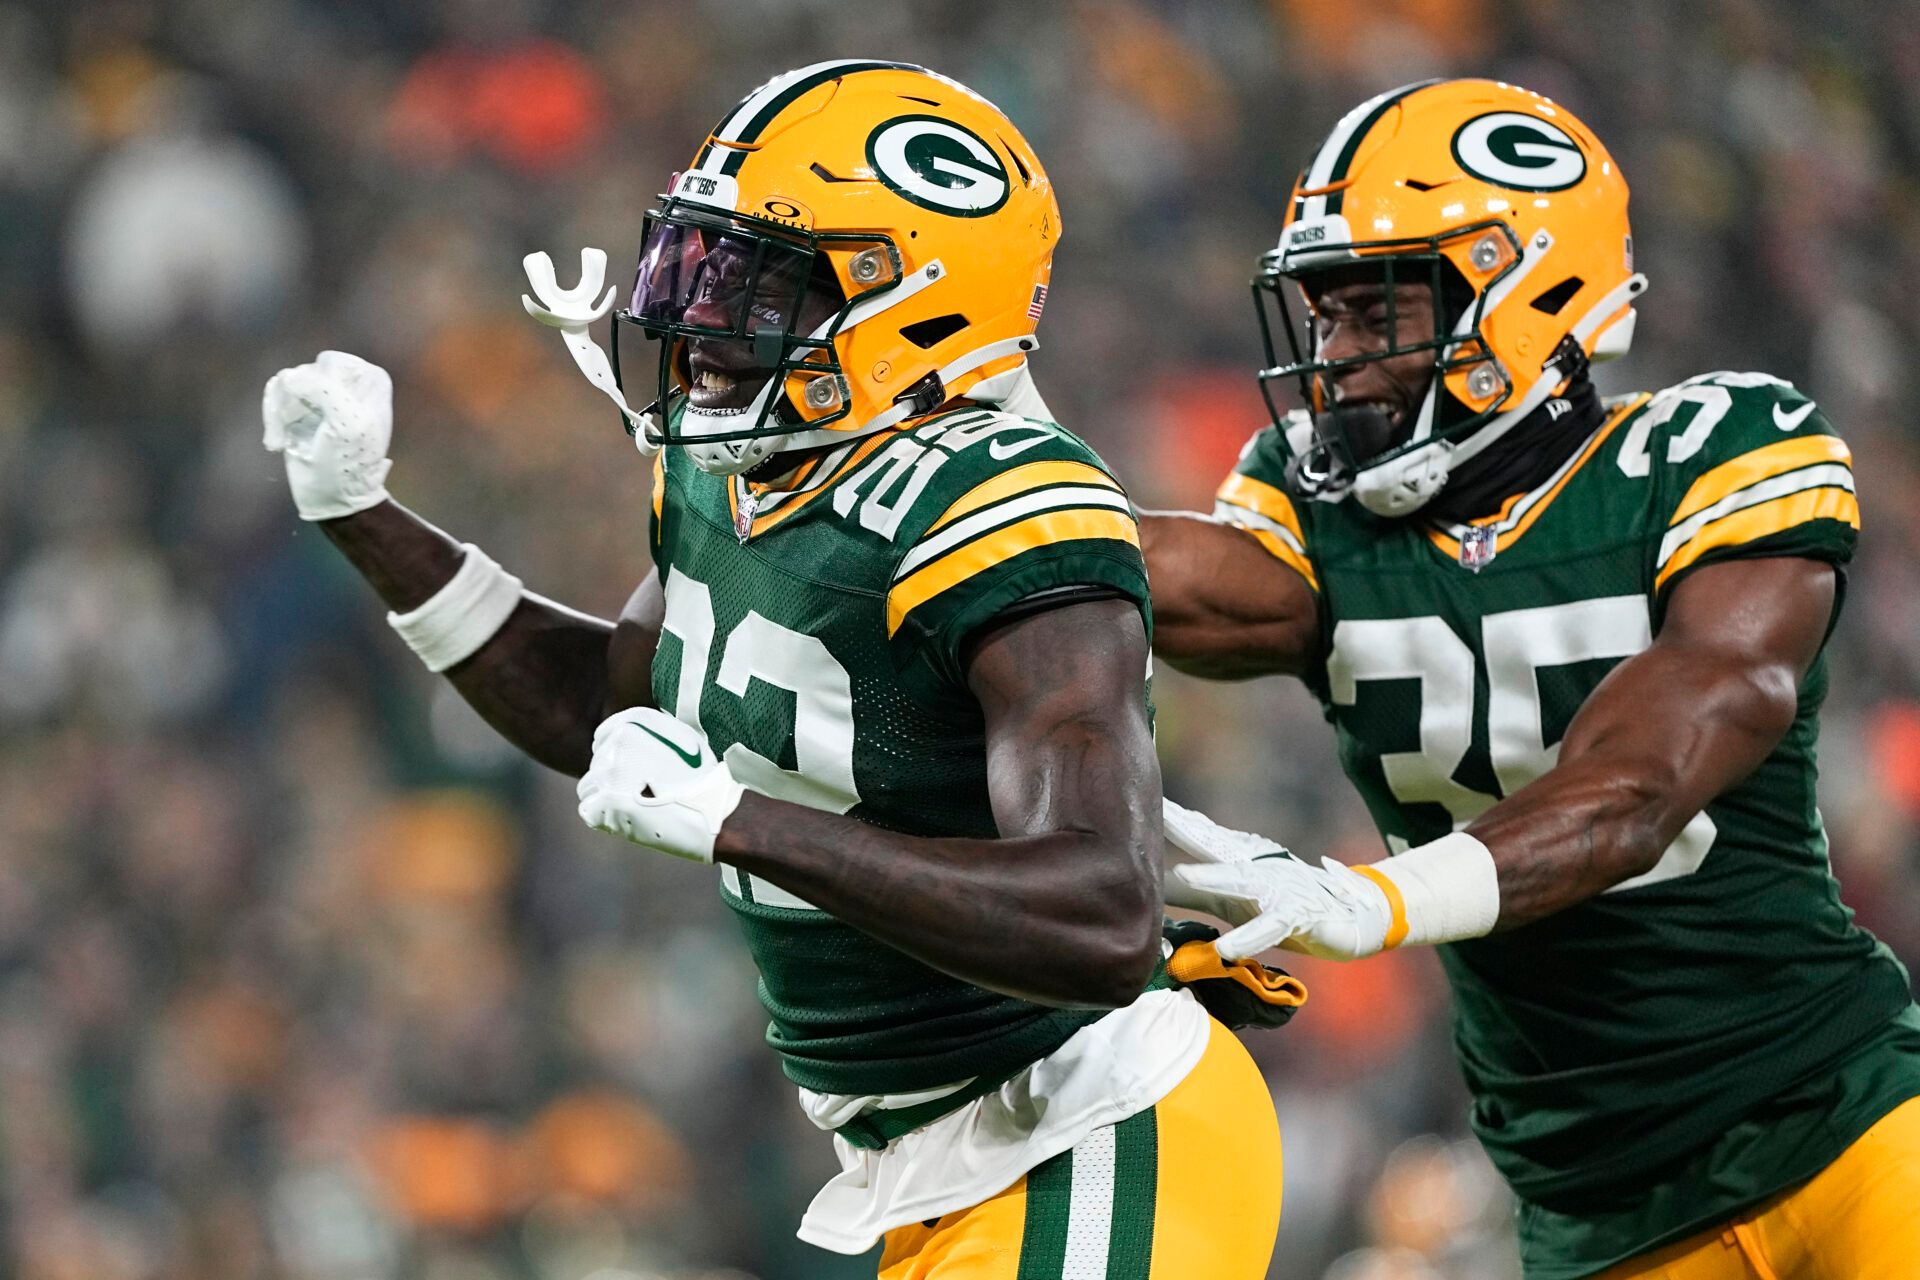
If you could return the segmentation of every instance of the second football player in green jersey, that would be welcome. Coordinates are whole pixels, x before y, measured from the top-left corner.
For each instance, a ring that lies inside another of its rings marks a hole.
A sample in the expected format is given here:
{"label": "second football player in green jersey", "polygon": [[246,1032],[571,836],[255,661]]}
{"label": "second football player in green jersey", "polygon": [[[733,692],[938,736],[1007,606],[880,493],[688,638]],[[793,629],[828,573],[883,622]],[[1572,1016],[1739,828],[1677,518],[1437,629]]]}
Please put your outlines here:
{"label": "second football player in green jersey", "polygon": [[1644,278],[1634,273],[1623,180],[1601,144],[1564,108],[1510,85],[1454,80],[1409,86],[1368,101],[1344,117],[1301,176],[1282,236],[1257,277],[1271,356],[1264,381],[1297,380],[1305,405],[1251,440],[1210,518],[1143,517],[1160,656],[1204,676],[1300,675],[1325,707],[1344,769],[1368,805],[1390,855],[1372,865],[1314,865],[1170,807],[1169,842],[1216,865],[1171,868],[1168,895],[1239,923],[1222,948],[1273,944],[1348,960],[1400,945],[1440,943],[1475,1133],[1518,1196],[1521,1255],[1530,1280],[1668,1276],[1830,1275],[1725,1247],[1721,1230],[1844,1162],[1847,1220],[1778,1226],[1805,1259],[1920,1255],[1920,1231],[1887,1168],[1920,1153],[1863,1138],[1920,1095],[1920,1022],[1903,968],[1841,905],[1815,800],[1817,716],[1829,682],[1824,643],[1839,613],[1859,520],[1849,451],[1806,395],[1764,373],[1706,374],[1660,392],[1600,400],[1588,365],[1625,350]]}
{"label": "second football player in green jersey", "polygon": [[[1767,1192],[1815,1173],[1870,1124],[1920,1088],[1920,1033],[1903,967],[1841,906],[1815,801],[1817,716],[1829,682],[1824,654],[1807,668],[1788,729],[1753,771],[1694,815],[1652,866],[1537,924],[1443,946],[1461,1063],[1474,1098],[1473,1128],[1525,1204],[1531,1234],[1573,1234],[1604,1261],[1694,1224],[1719,1220]],[[1606,405],[1601,423],[1564,464],[1482,524],[1387,521],[1352,504],[1296,503],[1283,492],[1289,454],[1273,428],[1255,437],[1218,496],[1216,516],[1262,535],[1279,558],[1311,578],[1324,648],[1303,674],[1333,723],[1341,759],[1393,853],[1443,837],[1552,770],[1568,727],[1616,664],[1648,648],[1675,587],[1708,565],[1758,557],[1799,557],[1839,566],[1850,558],[1858,520],[1847,448],[1803,395],[1764,374],[1717,374]],[[1682,1192],[1648,1202],[1638,1192],[1683,1165]],[[1490,559],[1475,570],[1460,563],[1474,536],[1487,536]]]}

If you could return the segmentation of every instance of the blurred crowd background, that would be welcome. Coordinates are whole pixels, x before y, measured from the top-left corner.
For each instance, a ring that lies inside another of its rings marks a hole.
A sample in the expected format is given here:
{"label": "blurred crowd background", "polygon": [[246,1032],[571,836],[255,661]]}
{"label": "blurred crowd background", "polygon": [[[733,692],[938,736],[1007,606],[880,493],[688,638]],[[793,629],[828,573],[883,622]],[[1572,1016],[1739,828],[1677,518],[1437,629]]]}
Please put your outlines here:
{"label": "blurred crowd background", "polygon": [[[610,616],[645,570],[646,469],[554,337],[520,313],[520,256],[594,244],[629,262],[644,209],[713,123],[753,85],[793,65],[852,54],[923,61],[993,97],[1029,135],[1057,184],[1066,226],[1035,370],[1056,412],[1112,459],[1143,505],[1202,506],[1260,413],[1248,277],[1297,167],[1336,118],[1365,95],[1435,73],[1491,74],[1548,93],[1596,128],[1632,181],[1639,262],[1652,279],[1633,356],[1600,372],[1604,391],[1658,387],[1707,369],[1767,369],[1809,390],[1854,445],[1867,527],[1834,648],[1822,795],[1847,901],[1908,960],[1920,959],[1920,446],[1909,352],[1920,335],[1920,6],[1845,0],[1061,0],[0,0],[0,1274],[31,1280],[811,1280],[873,1273],[792,1240],[799,1210],[832,1163],[764,1047],[750,968],[708,874],[591,839],[572,813],[571,782],[519,761],[401,648],[372,596],[291,509],[278,462],[259,448],[258,393],[273,370],[337,346],[390,367],[398,390],[394,493],[555,597]],[[1314,1002],[1292,1027],[1251,1044],[1271,1081],[1289,1150],[1276,1276],[1333,1280],[1499,1280],[1514,1274],[1506,1200],[1470,1137],[1430,955],[1307,970]],[[1350,859],[1377,855],[1315,707],[1292,685],[1210,686],[1164,675],[1157,686],[1169,791],[1228,820]]]}

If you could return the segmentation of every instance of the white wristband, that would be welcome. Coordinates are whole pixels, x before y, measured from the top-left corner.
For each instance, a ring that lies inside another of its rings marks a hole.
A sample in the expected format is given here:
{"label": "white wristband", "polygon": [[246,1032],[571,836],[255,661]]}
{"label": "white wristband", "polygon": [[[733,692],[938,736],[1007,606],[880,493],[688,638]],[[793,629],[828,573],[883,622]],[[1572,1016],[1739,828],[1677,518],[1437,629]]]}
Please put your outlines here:
{"label": "white wristband", "polygon": [[389,613],[386,620],[433,673],[442,672],[478,651],[505,623],[525,594],[522,582],[473,544],[463,544],[464,557],[454,577],[424,604],[405,614]]}
{"label": "white wristband", "polygon": [[1491,853],[1480,840],[1463,832],[1457,832],[1356,870],[1366,872],[1388,892],[1390,902],[1397,892],[1400,901],[1391,902],[1395,918],[1388,946],[1444,943],[1483,936],[1492,930],[1499,917],[1500,901],[1497,871]]}

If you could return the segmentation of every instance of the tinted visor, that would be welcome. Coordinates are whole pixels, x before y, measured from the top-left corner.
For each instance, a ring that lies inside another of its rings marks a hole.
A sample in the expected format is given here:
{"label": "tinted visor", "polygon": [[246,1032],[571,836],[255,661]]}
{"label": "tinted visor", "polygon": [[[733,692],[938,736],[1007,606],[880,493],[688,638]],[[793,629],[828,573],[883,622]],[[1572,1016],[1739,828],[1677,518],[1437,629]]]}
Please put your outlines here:
{"label": "tinted visor", "polygon": [[663,218],[651,220],[642,249],[629,304],[630,317],[657,336],[666,333],[748,336],[766,327],[786,336],[805,298],[812,273],[813,250],[750,233]]}

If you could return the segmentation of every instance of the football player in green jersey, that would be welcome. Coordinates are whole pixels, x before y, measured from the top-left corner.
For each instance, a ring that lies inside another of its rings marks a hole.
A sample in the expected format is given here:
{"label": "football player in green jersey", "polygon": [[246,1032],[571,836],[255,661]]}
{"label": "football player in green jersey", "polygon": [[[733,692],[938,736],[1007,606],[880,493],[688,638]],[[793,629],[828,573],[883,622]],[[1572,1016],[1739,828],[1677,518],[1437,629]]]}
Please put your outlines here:
{"label": "football player in green jersey", "polygon": [[1517,1194],[1524,1270],[1534,1280],[1595,1276],[1757,1280],[1920,1276],[1920,1021],[1903,967],[1841,905],[1815,800],[1817,715],[1829,678],[1822,650],[1838,611],[1859,521],[1847,448],[1805,394],[1766,374],[1706,374],[1660,392],[1601,400],[1588,377],[1589,362],[1625,351],[1644,278],[1634,273],[1625,184],[1608,152],[1565,108],[1510,85],[1467,79],[1413,85],[1369,100],[1342,119],[1298,180],[1282,234],[1255,284],[1270,355],[1262,385],[1297,379],[1306,405],[1252,438],[1209,519],[1169,514],[1142,519],[1160,656],[1182,669],[1222,678],[1293,673],[1316,693],[1391,856],[1368,866],[1313,865],[1170,808],[1169,842],[1212,864],[1172,867],[1168,894],[1243,926],[1231,943],[1355,959],[1397,946],[1440,943],[1476,1134]]}
{"label": "football player in green jersey", "polygon": [[386,497],[391,391],[384,372],[338,352],[276,376],[265,396],[269,447],[284,450],[297,503],[378,589],[401,636],[513,742],[580,780],[580,815],[594,828],[719,870],[718,883],[756,959],[771,1042],[813,1122],[835,1133],[843,1170],[813,1201],[800,1235],[826,1248],[858,1254],[884,1239],[887,1280],[1022,1280],[1066,1274],[1145,1280],[1252,1280],[1265,1274],[1279,1212],[1278,1133],[1258,1070],[1185,984],[1219,983],[1285,1011],[1301,999],[1296,985],[1192,942],[1161,963],[1160,792],[1146,693],[1150,615],[1134,510],[1099,457],[1048,418],[1025,373],[1061,221],[1045,171],[1011,122],[976,94],[916,66],[833,61],[777,76],[731,110],[648,220],[631,299],[615,320],[658,339],[658,401],[638,412],[586,326],[605,312],[603,254],[583,254],[583,283],[561,290],[544,256],[529,259],[534,316],[559,328],[583,371],[614,399],[654,469],[650,574],[612,624],[535,597],[477,548],[456,543]]}

